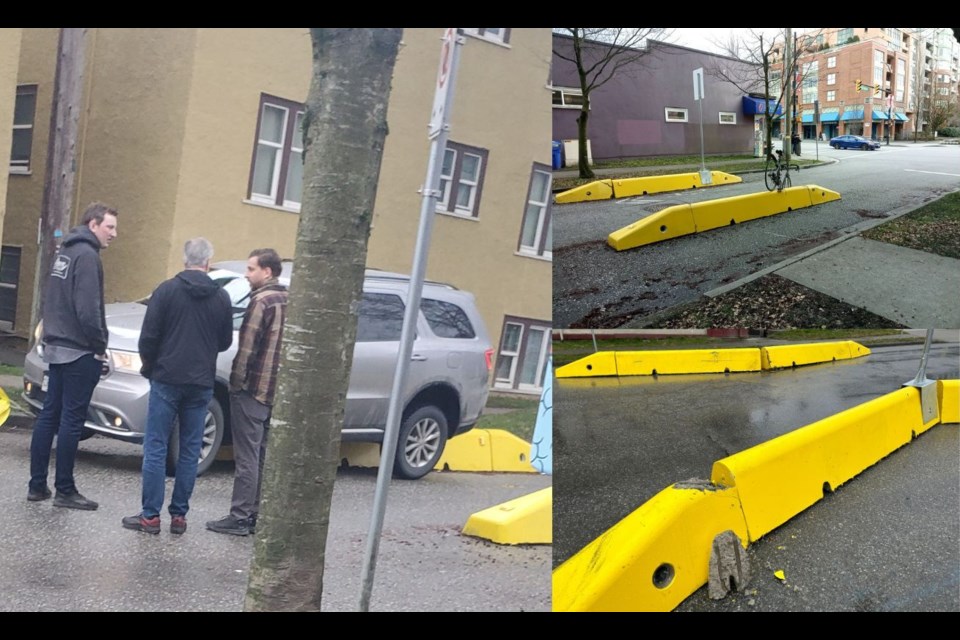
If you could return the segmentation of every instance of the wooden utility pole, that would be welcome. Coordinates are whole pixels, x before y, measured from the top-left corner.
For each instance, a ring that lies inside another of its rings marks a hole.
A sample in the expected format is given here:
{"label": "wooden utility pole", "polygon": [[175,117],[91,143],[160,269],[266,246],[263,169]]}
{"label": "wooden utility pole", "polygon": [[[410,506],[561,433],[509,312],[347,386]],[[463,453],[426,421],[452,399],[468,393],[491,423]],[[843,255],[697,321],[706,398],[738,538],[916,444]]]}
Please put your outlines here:
{"label": "wooden utility pole", "polygon": [[31,314],[31,331],[37,325],[42,313],[42,301],[53,258],[70,225],[76,170],[76,147],[82,101],[84,69],[84,45],[87,29],[81,28],[62,28],[59,35],[58,52],[54,85],[55,93],[51,111],[49,138],[43,196],[38,232],[37,268],[35,273],[33,303]]}

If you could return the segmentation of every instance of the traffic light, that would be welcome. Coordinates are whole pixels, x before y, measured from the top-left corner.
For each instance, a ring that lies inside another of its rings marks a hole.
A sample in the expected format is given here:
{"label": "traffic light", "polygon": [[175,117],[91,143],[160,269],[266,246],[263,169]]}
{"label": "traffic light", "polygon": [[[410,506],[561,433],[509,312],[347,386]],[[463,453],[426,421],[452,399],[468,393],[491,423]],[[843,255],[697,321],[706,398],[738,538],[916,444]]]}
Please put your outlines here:
{"label": "traffic light", "polygon": [[856,90],[857,92],[861,92],[862,90],[862,84],[861,80],[857,79],[856,82]]}

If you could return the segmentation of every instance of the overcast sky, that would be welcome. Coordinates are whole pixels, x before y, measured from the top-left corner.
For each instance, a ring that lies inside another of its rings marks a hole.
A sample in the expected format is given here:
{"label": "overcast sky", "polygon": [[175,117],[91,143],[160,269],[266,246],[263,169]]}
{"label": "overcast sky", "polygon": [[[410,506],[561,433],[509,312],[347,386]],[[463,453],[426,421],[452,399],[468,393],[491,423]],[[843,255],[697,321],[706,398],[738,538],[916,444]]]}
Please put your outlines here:
{"label": "overcast sky", "polygon": [[[675,28],[671,42],[675,44],[713,53],[723,53],[722,49],[714,44],[713,40],[727,41],[731,32],[740,35],[747,35],[751,29],[743,28]],[[756,31],[773,34],[782,30],[781,28],[751,28]],[[794,28],[795,33],[804,30]]]}

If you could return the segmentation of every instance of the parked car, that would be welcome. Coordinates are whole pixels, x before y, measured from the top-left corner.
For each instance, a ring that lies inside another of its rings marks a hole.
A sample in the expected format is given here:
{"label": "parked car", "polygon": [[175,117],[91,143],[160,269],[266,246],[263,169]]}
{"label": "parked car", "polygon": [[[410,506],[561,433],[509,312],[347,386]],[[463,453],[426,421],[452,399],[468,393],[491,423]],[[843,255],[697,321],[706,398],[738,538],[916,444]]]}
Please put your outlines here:
{"label": "parked car", "polygon": [[[402,414],[394,471],[397,476],[416,480],[430,471],[442,454],[447,440],[474,427],[486,402],[493,350],[473,295],[440,282],[425,282],[413,351],[403,391]],[[409,278],[405,275],[370,269],[366,270],[341,440],[382,442],[393,381]],[[140,376],[139,334],[146,308],[147,299],[106,305],[109,345],[104,372],[94,392],[83,433],[83,440],[96,434],[142,445],[146,420],[150,381]],[[198,475],[211,467],[222,445],[231,442],[228,391],[229,376],[237,345],[236,332],[232,347],[218,356],[215,391],[206,419]],[[239,329],[249,297],[249,285],[244,277],[246,261],[217,262],[208,274],[228,292],[234,308],[234,332]],[[42,346],[37,339],[25,359],[23,397],[36,413],[41,409],[47,386],[47,366],[42,359]],[[169,474],[173,472],[178,450],[176,429],[166,459]],[[279,282],[290,284],[290,263],[285,263]],[[42,334],[39,326],[35,338]]]}
{"label": "parked car", "polygon": [[853,135],[842,135],[830,139],[829,144],[835,149],[849,149],[872,150],[879,149],[880,145],[879,142],[868,139],[861,136]]}

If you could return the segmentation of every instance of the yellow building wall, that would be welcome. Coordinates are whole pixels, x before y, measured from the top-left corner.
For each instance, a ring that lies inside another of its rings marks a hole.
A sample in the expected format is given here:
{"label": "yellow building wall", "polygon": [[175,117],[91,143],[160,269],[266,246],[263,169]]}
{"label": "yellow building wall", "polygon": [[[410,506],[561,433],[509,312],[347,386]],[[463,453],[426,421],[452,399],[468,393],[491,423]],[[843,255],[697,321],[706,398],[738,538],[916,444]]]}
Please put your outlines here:
{"label": "yellow building wall", "polygon": [[[10,157],[12,141],[12,127],[16,97],[17,78],[19,69],[21,34],[21,28],[0,28],[0,158],[4,158],[8,162]],[[0,179],[0,238],[2,235],[6,206],[8,171],[4,170]]]}

